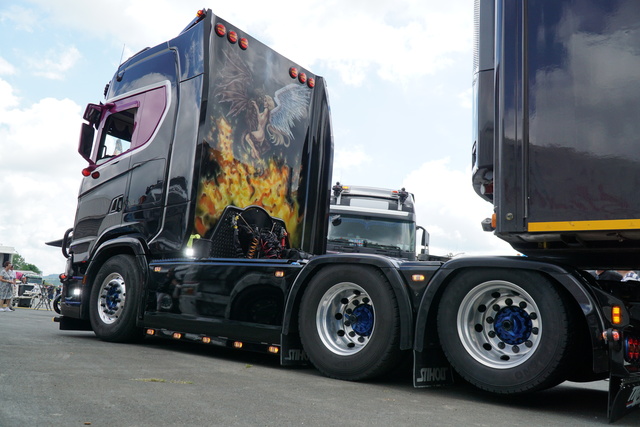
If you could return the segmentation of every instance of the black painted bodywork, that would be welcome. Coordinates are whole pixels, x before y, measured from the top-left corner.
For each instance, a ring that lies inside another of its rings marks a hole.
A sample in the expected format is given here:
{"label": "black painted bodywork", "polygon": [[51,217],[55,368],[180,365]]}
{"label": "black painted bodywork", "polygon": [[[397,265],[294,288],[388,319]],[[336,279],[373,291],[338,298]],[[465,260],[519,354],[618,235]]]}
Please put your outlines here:
{"label": "black painted bodywork", "polygon": [[640,183],[640,122],[636,119],[640,111],[640,87],[637,83],[636,65],[640,60],[640,5],[632,0],[597,1],[593,0],[549,1],[495,1],[481,2],[474,87],[476,96],[474,164],[474,186],[477,192],[494,204],[496,215],[496,235],[510,243],[516,250],[531,256],[552,258],[589,268],[599,265],[637,267],[640,247],[640,199],[633,194]]}
{"label": "black painted bodywork", "polygon": [[[520,252],[543,261],[494,259],[481,262],[507,268],[532,269],[551,277],[571,293],[585,315],[592,339],[594,372],[610,372],[609,418],[614,420],[640,403],[638,364],[624,361],[621,341],[614,341],[613,328],[624,338],[640,325],[639,293],[619,282],[608,285],[596,282],[576,269],[637,269],[640,265],[640,199],[634,195],[640,181],[640,86],[637,81],[636,64],[640,63],[640,4],[632,0],[599,1],[595,0],[554,0],[532,1],[478,0],[476,4],[476,55],[474,63],[474,114],[473,185],[479,195],[494,205],[494,233]],[[427,291],[417,322],[417,330],[424,329],[433,318],[429,308],[440,287],[455,270],[440,270]],[[624,325],[612,325],[610,311],[613,305],[625,307]],[[436,341],[426,333],[424,337],[417,336],[417,348],[429,349]],[[430,362],[425,354],[416,354],[417,364]],[[556,266],[543,260],[563,263]]]}
{"label": "black painted bodywork", "polygon": [[[152,268],[164,268],[166,260],[180,260],[168,267],[184,271],[193,259],[184,257],[195,238],[221,240],[213,231],[231,226],[221,220],[225,208],[258,206],[286,226],[286,246],[304,254],[320,254],[325,252],[329,197],[325,189],[330,187],[333,155],[331,126],[326,86],[322,77],[316,76],[207,10],[205,16],[194,20],[179,36],[155,47],[144,49],[122,64],[105,90],[105,102],[88,106],[79,151],[89,162],[87,175],[82,181],[73,231],[63,244],[69,250],[65,296],[60,308],[64,317],[88,319],[88,301],[93,278],[106,259],[118,253],[134,255],[145,278],[145,298],[155,299],[156,274]],[[252,276],[257,287],[264,287],[259,275],[270,278],[272,271],[252,261],[233,260],[238,276],[230,279],[228,262],[212,262],[204,271],[194,265],[186,281],[205,274],[226,280],[228,289],[236,287],[235,280],[246,284]],[[154,326],[170,313],[145,307],[138,316],[143,327],[147,321],[144,311]],[[207,317],[218,310],[199,303],[198,316]],[[300,270],[285,259],[264,262],[283,263],[286,271]],[[208,296],[211,286],[203,281],[198,290]],[[280,334],[269,333],[270,339],[265,341],[277,342]],[[289,287],[292,280],[287,272]]]}

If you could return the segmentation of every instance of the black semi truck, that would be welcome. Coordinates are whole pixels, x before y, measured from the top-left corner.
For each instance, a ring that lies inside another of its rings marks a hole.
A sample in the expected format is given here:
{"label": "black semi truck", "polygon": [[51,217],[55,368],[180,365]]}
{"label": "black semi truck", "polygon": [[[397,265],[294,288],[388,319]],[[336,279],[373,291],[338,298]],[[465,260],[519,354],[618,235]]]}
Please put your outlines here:
{"label": "black semi truck", "polygon": [[[586,269],[637,267],[639,205],[628,191],[638,178],[635,121],[626,119],[640,108],[632,78],[638,43],[640,9],[633,0],[476,1],[476,36],[474,187],[495,206],[495,218],[484,225],[527,256],[458,258],[448,261],[405,261],[376,254],[326,254],[333,146],[328,100],[324,80],[277,53],[208,10],[202,10],[176,38],[140,52],[120,65],[106,89],[104,102],[86,107],[78,152],[89,162],[83,174],[74,226],[57,242],[67,259],[58,321],[61,329],[93,330],[103,341],[126,342],[153,335],[278,354],[283,365],[311,363],[326,376],[346,380],[362,380],[382,375],[412,354],[415,387],[447,384],[460,377],[481,389],[500,394],[521,394],[549,388],[566,380],[587,381],[610,377],[609,417],[614,420],[640,403],[640,291],[640,284],[599,282]],[[612,90],[622,102],[607,102]],[[617,61],[597,61],[598,53]]]}

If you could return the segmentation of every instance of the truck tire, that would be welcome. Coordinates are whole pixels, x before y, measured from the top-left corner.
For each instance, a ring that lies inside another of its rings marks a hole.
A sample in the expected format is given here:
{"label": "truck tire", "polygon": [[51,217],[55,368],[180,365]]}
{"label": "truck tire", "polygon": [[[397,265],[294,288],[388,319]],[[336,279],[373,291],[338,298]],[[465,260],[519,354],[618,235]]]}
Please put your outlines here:
{"label": "truck tire", "polygon": [[53,300],[52,303],[52,307],[54,311],[58,314],[61,314],[60,306],[60,302],[62,298],[62,294],[58,294]]}
{"label": "truck tire", "polygon": [[445,288],[438,310],[437,328],[443,349],[453,368],[466,380],[477,387],[494,393],[515,394],[536,391],[554,386],[565,380],[564,375],[569,371],[572,343],[572,329],[575,319],[568,303],[549,280],[543,276],[530,271],[499,269],[485,269],[464,272]]}
{"label": "truck tire", "polygon": [[375,269],[362,266],[343,265],[339,267],[334,266],[323,269],[312,279],[302,298],[299,316],[299,328],[302,345],[311,362],[320,372],[329,377],[345,380],[361,380],[370,379],[382,375],[394,367],[402,354],[399,348],[400,326],[398,305],[393,291],[389,283],[381,273]]}
{"label": "truck tire", "polygon": [[107,260],[100,269],[92,286],[89,309],[91,325],[96,336],[105,341],[116,342],[130,342],[139,340],[143,336],[142,329],[136,327],[136,321],[137,303],[141,290],[141,273],[132,256],[124,255],[117,255]]}

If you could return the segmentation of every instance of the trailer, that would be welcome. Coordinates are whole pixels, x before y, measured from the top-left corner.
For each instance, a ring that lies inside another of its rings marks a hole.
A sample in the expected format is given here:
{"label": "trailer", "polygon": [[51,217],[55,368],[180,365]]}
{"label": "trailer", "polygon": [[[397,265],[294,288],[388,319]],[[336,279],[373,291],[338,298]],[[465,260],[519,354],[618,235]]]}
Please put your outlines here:
{"label": "trailer", "polygon": [[[640,109],[639,88],[633,63],[638,60],[640,8],[636,2],[625,0],[602,2],[588,0],[566,1],[525,1],[481,0],[475,2],[476,34],[473,83],[474,101],[473,186],[477,193],[495,207],[492,217],[484,221],[482,226],[534,261],[503,272],[519,276],[506,280],[495,274],[492,280],[505,280],[512,292],[525,299],[530,314],[546,312],[541,300],[551,294],[556,299],[550,310],[560,317],[543,320],[544,324],[561,331],[560,343],[569,349],[577,342],[587,343],[581,354],[574,354],[558,372],[568,372],[577,364],[590,365],[592,374],[610,377],[609,416],[612,421],[640,403],[638,322],[640,318],[638,282],[595,280],[588,270],[637,270],[640,264],[640,202],[634,195],[640,177],[638,123],[635,118]],[[485,367],[495,367],[498,378],[517,359],[508,354],[506,360],[483,356],[484,340],[475,340],[472,333],[459,333],[466,350]],[[464,307],[471,298],[482,302],[482,285],[461,299]],[[470,310],[458,312],[458,320],[479,318]],[[555,340],[558,331],[542,326],[543,335],[548,332]],[[532,334],[540,325],[529,315]],[[546,339],[540,336],[531,349]],[[525,279],[532,283],[521,287]],[[550,285],[555,291],[544,291]]]}
{"label": "trailer", "polygon": [[[474,188],[495,207],[495,216],[483,225],[527,256],[483,257],[408,261],[373,253],[326,253],[333,149],[328,97],[324,79],[284,57],[211,12],[203,9],[176,38],[140,52],[120,65],[105,90],[104,102],[86,106],[78,151],[86,160],[74,224],[56,244],[67,258],[58,322],[62,330],[92,330],[103,341],[132,342],[146,335],[195,340],[206,344],[278,354],[282,365],[311,364],[326,376],[344,380],[363,380],[381,376],[412,355],[415,387],[446,385],[460,378],[485,391],[507,395],[530,393],[565,382],[610,378],[609,419],[614,420],[640,404],[640,297],[637,283],[597,281],[586,269],[637,267],[639,202],[622,195],[621,172],[632,185],[640,170],[635,167],[635,120],[618,129],[620,114],[632,114],[640,109],[640,97],[628,95],[623,109],[601,121],[594,113],[603,94],[577,91],[591,78],[594,87],[606,69],[565,68],[575,60],[580,64],[605,46],[618,55],[633,55],[640,11],[632,0],[618,0],[602,4],[587,0],[537,2],[492,0],[476,2],[477,42],[474,83]],[[631,67],[616,72],[618,94],[635,94]],[[553,108],[554,82],[574,96],[560,115]],[[555,119],[568,129],[559,136],[551,132]],[[621,161],[610,175],[604,172],[613,157]],[[612,130],[611,137],[599,145],[604,130]]]}

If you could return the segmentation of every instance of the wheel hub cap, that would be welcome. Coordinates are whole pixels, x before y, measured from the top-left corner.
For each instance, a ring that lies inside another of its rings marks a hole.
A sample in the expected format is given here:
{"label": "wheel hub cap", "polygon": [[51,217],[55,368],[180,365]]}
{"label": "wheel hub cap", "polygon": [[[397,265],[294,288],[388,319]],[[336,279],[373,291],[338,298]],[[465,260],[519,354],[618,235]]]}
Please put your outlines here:
{"label": "wheel hub cap", "polygon": [[364,336],[369,336],[373,328],[373,311],[371,306],[367,304],[363,305],[360,305],[353,311],[353,315],[350,316],[352,324],[352,329],[358,334]]}
{"label": "wheel hub cap", "polygon": [[517,307],[505,307],[496,315],[494,323],[494,330],[501,341],[511,345],[522,344],[530,337],[532,328],[532,321],[527,312]]}

